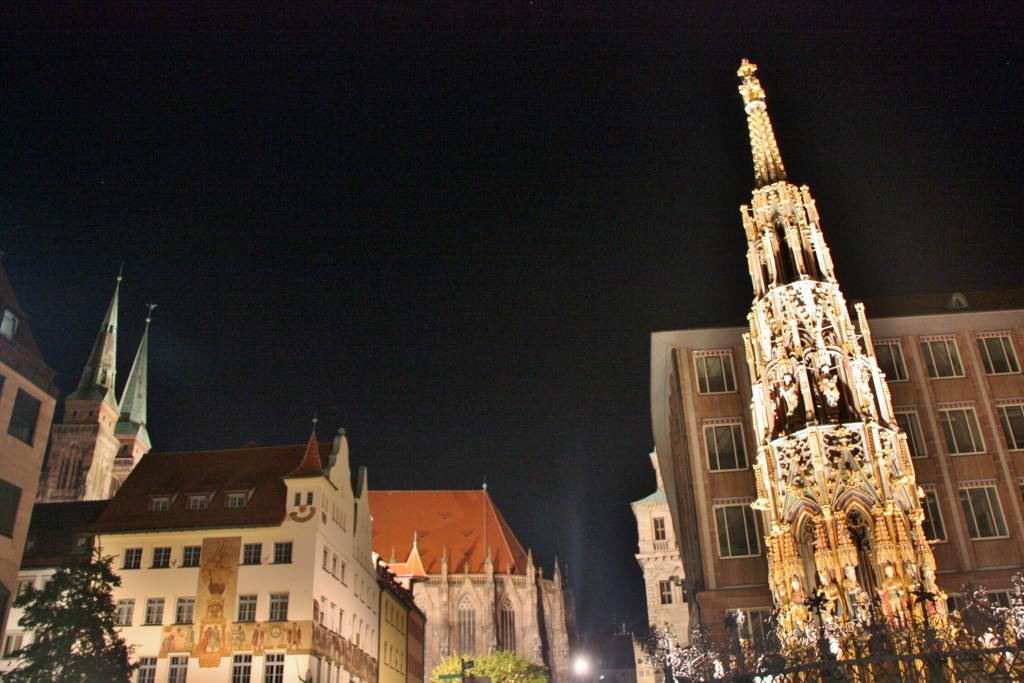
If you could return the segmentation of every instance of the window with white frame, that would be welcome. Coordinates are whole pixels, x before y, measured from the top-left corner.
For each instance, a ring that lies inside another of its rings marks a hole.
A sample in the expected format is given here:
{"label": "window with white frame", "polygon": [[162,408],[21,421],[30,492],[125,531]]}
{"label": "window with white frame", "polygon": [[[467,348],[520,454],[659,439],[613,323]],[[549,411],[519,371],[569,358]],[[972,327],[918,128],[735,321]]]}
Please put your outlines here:
{"label": "window with white frame", "polygon": [[238,598],[238,605],[237,622],[254,622],[255,620],[257,601],[257,595],[252,594],[248,595],[240,595]]}
{"label": "window with white frame", "polygon": [[974,539],[995,538],[1008,536],[997,492],[994,485],[963,488],[959,491],[961,503],[968,527],[970,537]]}
{"label": "window with white frame", "polygon": [[264,683],[283,683],[284,679],[284,667],[285,657],[284,653],[269,653],[265,655],[264,679]]}
{"label": "window with white frame", "polygon": [[956,342],[953,337],[946,338],[923,340],[921,345],[929,375],[933,379],[965,376]]}
{"label": "window with white frame", "polygon": [[242,492],[229,492],[225,498],[225,507],[230,508],[240,508],[244,507],[247,501],[246,493]]}
{"label": "window with white frame", "polygon": [[1005,334],[979,336],[977,342],[979,350],[987,375],[1020,373],[1020,367],[1009,334]]}
{"label": "window with white frame", "polygon": [[760,554],[757,523],[752,509],[745,504],[714,507],[719,543],[720,555],[724,558],[747,557],[756,556]]}
{"label": "window with white frame", "polygon": [[874,343],[874,349],[876,361],[888,381],[906,381],[908,377],[899,340],[884,340]]}
{"label": "window with white frame", "polygon": [[156,673],[157,657],[140,657],[137,667],[137,683],[155,683],[156,677]]}
{"label": "window with white frame", "polygon": [[234,654],[232,658],[232,663],[230,683],[250,683],[251,679],[252,658],[252,654]]}
{"label": "window with white frame", "polygon": [[700,352],[693,357],[698,381],[698,391],[702,394],[725,393],[736,391],[732,360],[732,352],[727,350],[712,352]]}
{"label": "window with white frame", "polygon": [[243,545],[243,550],[242,565],[257,565],[261,563],[262,545],[261,543],[247,543]]}
{"label": "window with white frame", "polygon": [[144,625],[158,625],[162,624],[164,605],[164,598],[147,598]]}
{"label": "window with white frame", "polygon": [[289,540],[288,542],[278,542],[274,544],[274,564],[286,564],[292,562],[292,552],[293,544]]}
{"label": "window with white frame", "polygon": [[932,490],[926,490],[923,505],[925,514],[923,522],[923,528],[927,540],[934,541],[946,541],[947,539],[943,521],[936,491]]}
{"label": "window with white frame", "polygon": [[188,661],[189,657],[186,655],[173,655],[169,657],[168,683],[186,683],[187,679]]}
{"label": "window with white frame", "polygon": [[152,568],[168,568],[170,564],[171,547],[157,547],[153,549]]}
{"label": "window with white frame", "polygon": [[131,626],[133,621],[133,615],[135,603],[135,599],[119,599],[116,604],[115,625],[120,626]]}
{"label": "window with white frame", "polygon": [[139,569],[141,565],[142,553],[142,548],[126,548],[124,554],[123,569]]}
{"label": "window with white frame", "polygon": [[1007,445],[1010,450],[1020,450],[1024,449],[1024,405],[1020,404],[1014,405],[1000,405],[997,408]]}
{"label": "window with white frame", "polygon": [[918,416],[916,411],[908,410],[895,412],[895,418],[900,429],[907,437],[907,441],[911,456],[914,458],[922,458],[927,457],[927,452],[925,443]]}
{"label": "window with white frame", "polygon": [[940,423],[942,427],[947,447],[950,453],[954,455],[976,453],[982,453],[985,449],[975,411],[973,407],[957,407],[938,410]]}
{"label": "window with white frame", "polygon": [[28,591],[29,588],[33,588],[35,583],[34,577],[29,577],[25,578],[19,578],[17,582],[16,597],[19,597]]}
{"label": "window with white frame", "polygon": [[655,517],[653,520],[653,533],[655,541],[665,541],[667,538],[666,522],[664,517]]}
{"label": "window with white frame", "polygon": [[4,309],[2,319],[0,319],[0,334],[10,340],[14,339],[17,330],[18,322],[18,316],[10,309]]}
{"label": "window with white frame", "polygon": [[740,470],[748,468],[741,423],[737,423],[705,425],[704,432],[710,471]]}
{"label": "window with white frame", "polygon": [[149,510],[153,512],[159,512],[168,511],[170,507],[170,496],[155,496],[150,498],[149,505]]}
{"label": "window with white frame", "polygon": [[740,614],[741,620],[739,624],[739,635],[755,644],[763,641],[769,629],[769,625],[768,621],[773,609],[766,607],[761,608],[741,608],[737,610]]}
{"label": "window with white frame", "polygon": [[202,510],[207,507],[208,499],[207,495],[190,495],[187,499],[187,509],[192,510]]}
{"label": "window with white frame", "polygon": [[3,644],[2,657],[5,658],[11,658],[12,654],[23,647],[23,633],[10,633],[5,636]]}
{"label": "window with white frame", "polygon": [[175,610],[175,624],[192,624],[194,619],[195,601],[194,597],[177,598]]}
{"label": "window with white frame", "polygon": [[197,545],[191,545],[189,546],[184,546],[182,554],[182,567],[198,567],[200,563],[201,551],[201,546]]}
{"label": "window with white frame", "polygon": [[673,604],[673,589],[671,580],[663,580],[659,582],[659,596],[661,605],[668,605]]}
{"label": "window with white frame", "polygon": [[269,618],[270,621],[286,621],[288,618],[288,613],[289,593],[270,593]]}

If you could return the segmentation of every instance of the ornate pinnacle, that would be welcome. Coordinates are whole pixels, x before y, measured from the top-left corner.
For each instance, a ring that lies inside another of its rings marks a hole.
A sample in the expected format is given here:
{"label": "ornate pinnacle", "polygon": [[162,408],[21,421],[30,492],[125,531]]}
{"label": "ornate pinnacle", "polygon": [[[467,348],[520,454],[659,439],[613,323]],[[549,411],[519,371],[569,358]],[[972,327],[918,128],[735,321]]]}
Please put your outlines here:
{"label": "ornate pinnacle", "polygon": [[743,98],[747,115],[757,186],[759,188],[787,179],[772,127],[766,111],[764,91],[755,75],[757,66],[744,59],[737,73],[742,80],[739,90]]}

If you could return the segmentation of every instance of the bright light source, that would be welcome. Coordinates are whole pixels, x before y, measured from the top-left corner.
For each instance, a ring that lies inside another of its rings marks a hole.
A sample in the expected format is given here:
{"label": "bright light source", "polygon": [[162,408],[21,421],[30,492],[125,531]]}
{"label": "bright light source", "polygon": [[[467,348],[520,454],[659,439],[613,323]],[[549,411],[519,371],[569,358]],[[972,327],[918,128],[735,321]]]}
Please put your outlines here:
{"label": "bright light source", "polygon": [[590,663],[588,658],[584,655],[577,655],[573,663],[573,669],[576,676],[586,676],[590,671]]}

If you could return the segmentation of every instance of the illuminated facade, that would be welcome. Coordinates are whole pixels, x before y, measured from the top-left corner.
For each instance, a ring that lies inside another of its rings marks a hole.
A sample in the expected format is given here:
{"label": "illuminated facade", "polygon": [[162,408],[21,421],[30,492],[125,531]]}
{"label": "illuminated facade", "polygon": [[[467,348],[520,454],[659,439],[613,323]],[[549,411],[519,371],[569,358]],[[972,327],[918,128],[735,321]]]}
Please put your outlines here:
{"label": "illuminated facade", "polygon": [[874,599],[894,622],[925,606],[915,604],[914,590],[954,591],[967,579],[1001,590],[1022,563],[1020,479],[1024,471],[1017,449],[1024,448],[1023,386],[1018,362],[1023,316],[1019,302],[982,308],[990,297],[977,297],[978,306],[961,305],[905,300],[868,326],[864,306],[855,306],[856,325],[838,286],[810,190],[788,183],[753,65],[745,62],[739,71],[757,179],[751,205],[742,207],[754,297],[748,329],[728,328],[658,333],[652,337],[652,417],[668,498],[677,527],[693,615],[720,629],[725,610],[745,610],[745,626],[754,636],[768,610],[779,608],[782,625],[798,631],[811,616],[804,601],[814,593],[824,596],[823,617],[840,621],[852,620]]}
{"label": "illuminated facade", "polygon": [[687,596],[683,588],[684,573],[667,498],[656,452],[651,454],[651,460],[656,474],[657,488],[655,492],[630,504],[638,526],[638,552],[636,558],[643,572],[647,599],[648,623],[663,629],[670,630],[675,642],[684,645],[689,642],[689,608],[686,602]]}
{"label": "illuminated facade", "polygon": [[147,407],[148,336],[153,304],[149,308],[145,330],[120,400],[116,396],[117,327],[121,278],[119,274],[116,287],[78,387],[64,399],[64,415],[61,423],[53,425],[46,467],[40,477],[37,500],[43,503],[109,499],[113,495],[144,454],[152,448],[146,425]]}

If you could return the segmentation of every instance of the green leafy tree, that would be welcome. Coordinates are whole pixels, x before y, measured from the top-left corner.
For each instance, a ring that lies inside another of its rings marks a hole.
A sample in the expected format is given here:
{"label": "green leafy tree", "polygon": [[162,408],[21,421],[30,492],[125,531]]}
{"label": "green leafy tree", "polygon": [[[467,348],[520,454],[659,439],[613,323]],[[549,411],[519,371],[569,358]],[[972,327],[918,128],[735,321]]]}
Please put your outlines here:
{"label": "green leafy tree", "polygon": [[3,676],[4,683],[92,683],[97,681],[128,683],[135,667],[130,662],[130,649],[115,628],[116,609],[111,590],[122,582],[112,569],[113,557],[102,557],[98,552],[91,557],[67,562],[42,589],[29,589],[17,598],[13,606],[25,609],[19,625],[34,633],[33,641],[15,654],[22,659],[21,667]]}
{"label": "green leafy tree", "polygon": [[[492,683],[550,683],[547,668],[511,651],[497,651],[487,655],[464,658],[474,660],[474,666],[466,671],[467,683],[470,676],[477,677],[489,677]],[[462,657],[455,655],[447,658],[434,669],[431,675],[432,683],[458,683],[458,681],[440,680],[441,675],[462,673]]]}

